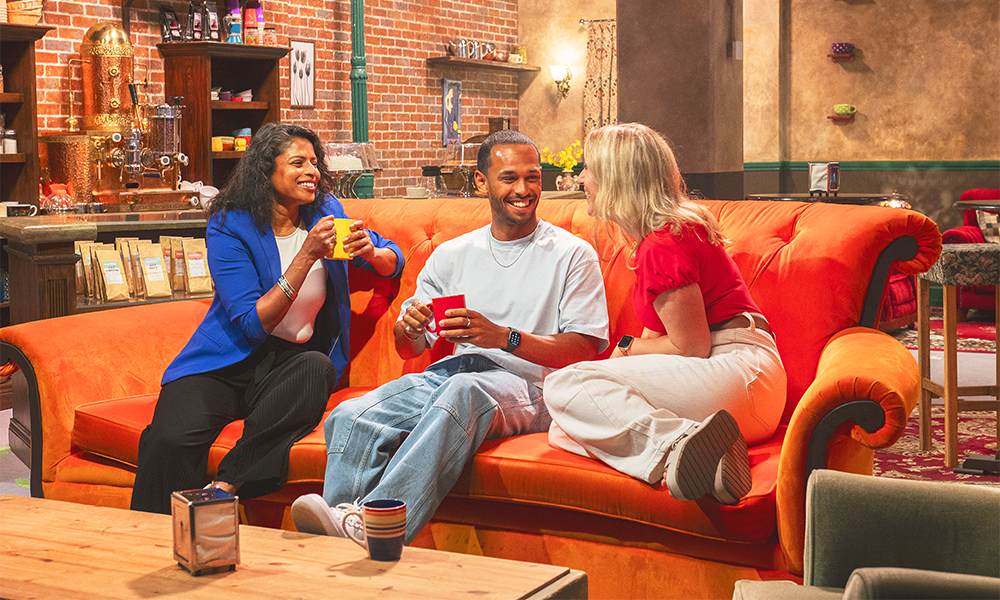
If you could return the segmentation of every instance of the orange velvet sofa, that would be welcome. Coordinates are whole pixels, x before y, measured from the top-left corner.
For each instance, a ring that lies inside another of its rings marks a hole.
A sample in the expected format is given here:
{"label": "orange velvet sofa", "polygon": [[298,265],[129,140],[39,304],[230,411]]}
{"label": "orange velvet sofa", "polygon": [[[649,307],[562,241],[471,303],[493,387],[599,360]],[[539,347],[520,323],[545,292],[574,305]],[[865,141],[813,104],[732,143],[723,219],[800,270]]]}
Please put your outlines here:
{"label": "orange velvet sofa", "polygon": [[[873,449],[891,445],[901,434],[921,388],[917,365],[903,345],[875,328],[891,269],[913,274],[926,271],[939,256],[941,240],[937,225],[918,213],[901,209],[812,203],[705,200],[733,244],[729,248],[759,306],[771,322],[788,374],[788,397],[781,425],[772,440],[750,448],[754,488],[737,506],[722,506],[707,497],[693,503],[674,500],[666,490],[629,478],[600,463],[550,447],[544,432],[485,443],[415,544],[423,547],[562,565],[588,572],[591,598],[730,598],[736,579],[793,578],[802,573],[806,481],[810,470],[822,467],[864,474],[872,472]],[[30,461],[33,496],[119,507],[129,506],[139,435],[151,417],[162,373],[206,313],[207,302],[193,300],[109,310],[16,325],[0,331],[5,372],[15,372],[15,412],[11,438],[15,451]],[[416,275],[437,244],[489,222],[488,202],[475,199],[353,199],[343,202],[349,214],[398,242],[408,262],[399,279],[384,280],[352,268],[352,364],[327,408],[405,373],[421,369],[442,353],[439,348],[418,359],[402,360],[393,349],[391,329],[402,303],[414,289]],[[545,199],[539,205],[539,216],[594,243],[601,255],[613,338],[642,331],[630,308],[633,273],[626,266],[627,251],[614,251],[601,228],[594,228],[584,200]],[[288,504],[300,494],[321,491],[326,460],[322,425],[292,448],[288,484],[274,495],[240,502],[244,522],[292,529]],[[222,432],[211,452],[210,472],[241,433],[241,421]]]}

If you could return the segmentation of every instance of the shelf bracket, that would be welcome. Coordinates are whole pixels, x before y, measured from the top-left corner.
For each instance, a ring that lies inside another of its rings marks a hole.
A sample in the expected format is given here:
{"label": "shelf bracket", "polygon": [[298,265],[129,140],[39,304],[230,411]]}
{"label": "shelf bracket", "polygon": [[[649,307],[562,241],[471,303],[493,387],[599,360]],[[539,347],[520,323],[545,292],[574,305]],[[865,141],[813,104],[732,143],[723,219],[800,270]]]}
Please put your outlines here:
{"label": "shelf bracket", "polygon": [[130,11],[129,9],[132,4],[134,0],[122,0],[122,26],[126,34],[130,36]]}

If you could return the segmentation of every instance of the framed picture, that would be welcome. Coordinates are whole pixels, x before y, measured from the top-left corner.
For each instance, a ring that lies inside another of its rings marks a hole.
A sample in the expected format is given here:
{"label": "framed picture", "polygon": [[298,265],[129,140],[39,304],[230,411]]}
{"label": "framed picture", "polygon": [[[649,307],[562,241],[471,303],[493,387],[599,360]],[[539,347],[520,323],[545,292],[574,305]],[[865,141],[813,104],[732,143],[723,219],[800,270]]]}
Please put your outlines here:
{"label": "framed picture", "polygon": [[461,143],[461,101],[462,85],[461,81],[442,78],[442,143],[444,147],[451,143]]}
{"label": "framed picture", "polygon": [[290,90],[291,108],[314,108],[315,104],[315,46],[313,41],[291,39],[290,43],[291,47],[290,55]]}

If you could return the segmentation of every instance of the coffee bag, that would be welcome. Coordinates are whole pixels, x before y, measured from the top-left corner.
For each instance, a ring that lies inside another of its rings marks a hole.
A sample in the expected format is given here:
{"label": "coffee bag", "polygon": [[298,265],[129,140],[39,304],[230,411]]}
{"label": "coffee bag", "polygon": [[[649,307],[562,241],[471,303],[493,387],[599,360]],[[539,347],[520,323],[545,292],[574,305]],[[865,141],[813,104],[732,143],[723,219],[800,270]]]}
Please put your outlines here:
{"label": "coffee bag", "polygon": [[114,301],[129,300],[129,293],[119,252],[110,248],[95,251],[99,274],[102,284],[102,294],[105,301]]}
{"label": "coffee bag", "polygon": [[163,250],[159,243],[146,242],[138,244],[138,263],[140,267],[141,277],[144,287],[146,297],[150,298],[159,297],[168,297],[172,296],[171,284],[166,275],[163,263]]}
{"label": "coffee bag", "polygon": [[182,240],[185,272],[185,292],[190,293],[201,293],[212,292],[213,288],[207,260],[206,240],[199,238]]}

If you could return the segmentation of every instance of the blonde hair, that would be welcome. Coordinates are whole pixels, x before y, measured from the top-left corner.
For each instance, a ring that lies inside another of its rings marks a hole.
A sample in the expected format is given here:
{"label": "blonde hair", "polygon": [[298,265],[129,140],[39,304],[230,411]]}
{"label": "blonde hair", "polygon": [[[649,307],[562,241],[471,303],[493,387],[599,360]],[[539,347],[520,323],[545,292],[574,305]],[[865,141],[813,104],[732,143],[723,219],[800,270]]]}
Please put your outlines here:
{"label": "blonde hair", "polygon": [[593,204],[593,215],[607,224],[614,223],[636,244],[652,232],[668,227],[671,234],[678,235],[685,224],[702,225],[707,233],[709,244],[727,244],[717,221],[708,209],[690,200],[673,152],[665,138],[648,127],[637,122],[602,127],[591,131],[586,138],[584,162],[591,175],[596,181],[597,192]]}

